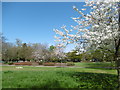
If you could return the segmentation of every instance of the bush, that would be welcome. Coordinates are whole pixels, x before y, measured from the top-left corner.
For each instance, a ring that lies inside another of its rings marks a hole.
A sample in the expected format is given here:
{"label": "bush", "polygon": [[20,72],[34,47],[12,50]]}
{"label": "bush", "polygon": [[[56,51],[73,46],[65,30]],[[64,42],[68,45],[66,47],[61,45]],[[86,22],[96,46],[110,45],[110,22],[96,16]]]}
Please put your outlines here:
{"label": "bush", "polygon": [[30,62],[21,62],[17,63],[14,63],[14,65],[32,65],[32,63]]}
{"label": "bush", "polygon": [[13,65],[13,62],[8,62],[10,63],[6,63],[9,65]]}
{"label": "bush", "polygon": [[67,62],[67,66],[73,66],[76,65],[72,62]]}
{"label": "bush", "polygon": [[50,63],[52,62],[48,63],[43,63],[44,66],[55,66],[55,63]]}
{"label": "bush", "polygon": [[43,62],[39,62],[39,65],[43,65]]}
{"label": "bush", "polygon": [[8,64],[8,62],[3,62],[3,64]]}

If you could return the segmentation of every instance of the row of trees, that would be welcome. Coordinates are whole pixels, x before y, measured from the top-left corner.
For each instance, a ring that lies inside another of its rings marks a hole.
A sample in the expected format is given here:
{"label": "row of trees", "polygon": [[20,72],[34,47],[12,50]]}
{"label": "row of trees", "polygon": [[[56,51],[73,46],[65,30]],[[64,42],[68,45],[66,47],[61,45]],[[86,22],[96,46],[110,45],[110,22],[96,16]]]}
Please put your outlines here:
{"label": "row of trees", "polygon": [[7,43],[3,37],[2,44],[2,60],[7,62],[14,61],[34,61],[38,62],[42,60],[42,61],[51,62],[68,62],[66,61],[72,62],[89,61],[95,59],[97,59],[99,61],[113,61],[113,53],[110,53],[106,51],[100,50],[100,49],[95,51],[91,50],[88,51],[83,53],[78,53],[78,51],[76,49],[71,51],[67,53],[63,52],[63,49],[58,48],[57,46],[52,46],[54,45],[48,46],[47,44],[33,43],[35,44],[28,43],[30,44],[24,43],[22,43],[22,41],[18,39],[16,39],[16,43],[15,44],[8,42]]}
{"label": "row of trees", "polygon": [[91,60],[92,62],[95,58],[98,61],[112,61],[114,60],[113,56],[113,52],[106,51],[105,49],[98,49],[94,51],[95,50],[90,49],[87,51],[83,53],[78,53],[78,51],[79,50],[75,49],[67,53],[63,52],[64,51],[63,48],[61,48],[57,46],[52,46],[54,45],[49,46],[46,44],[35,43],[31,44],[32,43],[26,44],[28,43],[22,43],[22,41],[18,39],[16,39],[16,43],[15,44],[8,42],[7,43],[4,37],[2,39],[2,60],[7,62],[12,61],[21,61],[19,60],[26,61],[37,61],[37,62],[41,60],[49,62],[62,62],[60,61],[65,62],[69,61],[72,62],[89,61]]}
{"label": "row of trees", "polygon": [[96,49],[98,50],[90,50],[82,53],[78,53],[78,51],[76,50],[74,50],[70,52],[66,53],[66,57],[67,55],[66,60],[74,62],[87,61],[92,61],[96,62],[94,61],[103,62],[114,62],[114,57],[112,56],[114,56],[113,52],[106,51],[102,49],[103,50],[100,49]]}
{"label": "row of trees", "polygon": [[63,51],[57,48],[57,47],[52,45],[50,46],[46,45],[48,44],[34,43],[22,43],[22,41],[18,39],[16,39],[16,43],[15,44],[8,42],[7,43],[5,39],[3,36],[1,40],[2,46],[2,51],[1,49],[2,56],[2,60],[6,62],[17,61],[37,61],[39,62],[40,60],[45,61],[52,61],[59,60],[59,57],[64,57],[64,55],[60,53]]}

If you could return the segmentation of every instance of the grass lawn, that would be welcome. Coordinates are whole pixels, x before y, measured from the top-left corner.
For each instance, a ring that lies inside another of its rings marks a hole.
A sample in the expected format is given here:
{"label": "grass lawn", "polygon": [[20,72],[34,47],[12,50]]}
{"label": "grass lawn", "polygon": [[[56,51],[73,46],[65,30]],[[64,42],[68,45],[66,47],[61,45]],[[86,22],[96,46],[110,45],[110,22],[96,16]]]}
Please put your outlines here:
{"label": "grass lawn", "polygon": [[115,88],[117,85],[117,74],[116,70],[112,69],[102,69],[98,68],[98,69],[91,68],[87,68],[69,67],[39,67],[25,66],[21,66],[24,68],[19,69],[15,68],[19,66],[3,66],[2,69],[2,87],[5,88]]}

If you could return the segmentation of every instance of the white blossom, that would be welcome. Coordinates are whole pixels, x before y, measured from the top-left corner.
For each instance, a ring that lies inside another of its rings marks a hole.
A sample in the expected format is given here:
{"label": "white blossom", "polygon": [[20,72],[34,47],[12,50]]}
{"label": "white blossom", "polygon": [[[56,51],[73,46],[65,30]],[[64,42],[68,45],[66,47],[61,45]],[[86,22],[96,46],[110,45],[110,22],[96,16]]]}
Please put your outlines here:
{"label": "white blossom", "polygon": [[84,9],[80,9],[84,11],[85,9],[86,11],[85,7]]}
{"label": "white blossom", "polygon": [[[73,26],[71,24],[71,28],[73,29],[67,30],[65,26],[63,29],[64,29],[64,32],[61,31],[56,29],[55,32],[64,38],[63,40],[64,44],[66,40],[66,43],[75,43],[82,44],[84,42],[87,44],[85,45],[89,47],[93,44],[95,44],[96,48],[100,47],[101,46],[106,43],[108,44],[108,40],[110,44],[113,40],[118,38],[119,36],[120,38],[120,32],[118,30],[119,27],[118,22],[118,8],[117,3],[113,3],[113,0],[100,0],[97,2],[90,1],[86,0],[86,5],[83,6],[90,6],[91,9],[90,14],[86,14],[86,15],[82,12],[83,11],[87,9],[81,9],[82,11],[80,11],[75,7],[77,6],[73,6],[73,9],[77,11],[80,15],[80,17],[75,18],[71,18],[79,25]],[[75,31],[76,29],[76,33],[71,33]]]}

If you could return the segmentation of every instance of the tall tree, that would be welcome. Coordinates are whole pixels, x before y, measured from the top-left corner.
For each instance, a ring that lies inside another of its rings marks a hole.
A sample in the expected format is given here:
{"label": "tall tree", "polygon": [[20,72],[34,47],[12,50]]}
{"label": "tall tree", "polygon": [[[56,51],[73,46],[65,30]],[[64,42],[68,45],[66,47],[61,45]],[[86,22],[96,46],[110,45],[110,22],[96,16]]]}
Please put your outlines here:
{"label": "tall tree", "polygon": [[34,52],[33,53],[33,57],[36,58],[34,59],[38,61],[41,60],[46,60],[44,61],[49,60],[50,54],[49,53],[48,46],[45,44],[44,44],[37,43],[33,45]]}

